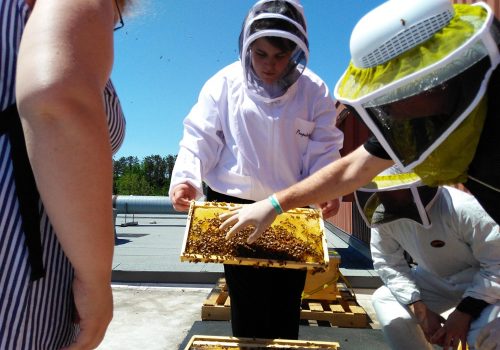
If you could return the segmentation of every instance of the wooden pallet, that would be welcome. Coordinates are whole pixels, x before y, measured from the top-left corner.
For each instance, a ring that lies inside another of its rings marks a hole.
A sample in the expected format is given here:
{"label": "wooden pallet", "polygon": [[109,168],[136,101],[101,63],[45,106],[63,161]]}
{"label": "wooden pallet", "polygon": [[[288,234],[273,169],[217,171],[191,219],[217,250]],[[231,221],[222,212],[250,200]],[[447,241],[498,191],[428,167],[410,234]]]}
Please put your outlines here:
{"label": "wooden pallet", "polygon": [[[336,300],[326,300],[306,299],[302,300],[301,311],[301,320],[310,325],[323,326],[327,323],[331,326],[355,328],[369,328],[369,318],[365,310],[359,305],[354,297],[344,284],[338,283],[336,287],[339,292]],[[223,277],[212,290],[202,306],[201,316],[202,320],[231,320],[230,309],[230,298]]]}
{"label": "wooden pallet", "polygon": [[230,309],[230,299],[225,282],[225,278],[220,278],[217,283],[215,288],[213,288],[208,297],[203,304],[202,309],[202,315],[201,313],[202,320],[231,320]]}

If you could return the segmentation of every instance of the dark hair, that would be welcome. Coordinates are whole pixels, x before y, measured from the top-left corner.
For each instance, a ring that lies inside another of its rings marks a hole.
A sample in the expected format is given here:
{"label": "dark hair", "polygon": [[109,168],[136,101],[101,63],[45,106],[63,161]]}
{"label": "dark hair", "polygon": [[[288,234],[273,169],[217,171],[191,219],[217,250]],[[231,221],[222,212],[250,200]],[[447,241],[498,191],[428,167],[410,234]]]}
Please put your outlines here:
{"label": "dark hair", "polygon": [[[282,15],[293,20],[302,26],[306,31],[306,25],[303,16],[293,5],[286,1],[282,0],[276,0],[263,3],[262,5],[252,16],[256,16],[263,13],[274,13]],[[276,29],[285,31],[294,34],[303,39],[307,46],[307,40],[297,27],[285,19],[273,18],[264,18],[251,23],[250,32],[253,33],[268,29]],[[296,48],[297,44],[291,40],[282,37],[270,36],[265,38],[270,44],[279,49],[285,51],[292,51]]]}
{"label": "dark hair", "polygon": [[294,50],[296,48],[297,44],[294,42],[288,39],[280,37],[265,37],[264,39],[268,41],[271,45],[278,49],[283,51],[284,52],[290,52]]}
{"label": "dark hair", "polygon": [[[262,6],[256,11],[254,15],[256,16],[262,13],[273,13],[282,15],[293,20],[298,23],[306,30],[306,25],[303,17],[301,13],[297,9],[297,8],[290,3],[286,1],[282,0],[276,0],[274,1],[270,1],[262,4]],[[280,29],[280,28],[271,26],[270,28],[275,28]]]}
{"label": "dark hair", "polygon": [[[271,45],[283,51],[287,52],[292,51],[296,48],[297,44],[291,40],[286,38],[275,36],[267,36],[262,38],[267,40]],[[287,31],[285,28],[281,28],[277,25],[282,22],[286,22],[286,24],[290,25],[289,23],[283,20],[275,19],[264,19],[256,21],[252,24],[251,29],[252,32],[257,32],[263,30],[272,28],[273,29],[279,29]]]}

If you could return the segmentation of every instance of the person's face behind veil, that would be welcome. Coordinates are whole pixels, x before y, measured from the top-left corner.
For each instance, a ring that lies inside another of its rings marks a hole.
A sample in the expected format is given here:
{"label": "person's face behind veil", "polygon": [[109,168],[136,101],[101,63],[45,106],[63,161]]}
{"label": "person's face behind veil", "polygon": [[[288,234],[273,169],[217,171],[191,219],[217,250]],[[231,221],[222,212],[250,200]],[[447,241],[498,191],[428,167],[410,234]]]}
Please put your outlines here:
{"label": "person's face behind veil", "polygon": [[401,214],[409,211],[413,211],[414,204],[413,197],[411,193],[407,188],[402,190],[384,191],[378,192],[378,196],[382,204],[384,205],[386,212],[391,214],[395,216],[399,216]]}
{"label": "person's face behind veil", "polygon": [[251,60],[253,68],[258,77],[266,83],[271,84],[278,80],[282,76],[284,71],[287,67],[291,56],[291,51],[285,51],[274,46],[264,37],[256,40],[252,43],[251,52]]}
{"label": "person's face behind veil", "polygon": [[459,90],[455,84],[449,83],[444,83],[438,86],[411,97],[398,101],[393,102],[383,107],[386,113],[391,116],[394,120],[404,120],[416,118],[431,117],[443,115],[451,115],[456,107],[459,99]]}

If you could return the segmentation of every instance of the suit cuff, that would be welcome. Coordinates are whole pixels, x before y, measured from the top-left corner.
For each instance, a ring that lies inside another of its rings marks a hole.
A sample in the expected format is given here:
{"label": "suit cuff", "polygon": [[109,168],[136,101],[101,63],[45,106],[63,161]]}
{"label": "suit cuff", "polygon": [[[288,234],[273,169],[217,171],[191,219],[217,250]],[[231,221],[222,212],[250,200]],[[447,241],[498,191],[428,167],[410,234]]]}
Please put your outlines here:
{"label": "suit cuff", "polygon": [[490,304],[483,300],[474,298],[469,296],[465,298],[457,305],[456,309],[467,314],[471,315],[473,319],[476,319],[486,307],[490,305]]}

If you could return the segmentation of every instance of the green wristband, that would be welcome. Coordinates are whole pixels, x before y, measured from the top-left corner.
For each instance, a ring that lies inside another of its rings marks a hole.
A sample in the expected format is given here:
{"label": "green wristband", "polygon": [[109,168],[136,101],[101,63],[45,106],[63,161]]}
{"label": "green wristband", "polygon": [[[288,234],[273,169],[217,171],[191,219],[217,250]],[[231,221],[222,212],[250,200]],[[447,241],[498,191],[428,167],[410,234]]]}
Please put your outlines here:
{"label": "green wristband", "polygon": [[277,199],[275,194],[272,195],[268,197],[268,198],[276,212],[278,213],[276,214],[282,214],[283,212],[283,210],[278,200]]}

